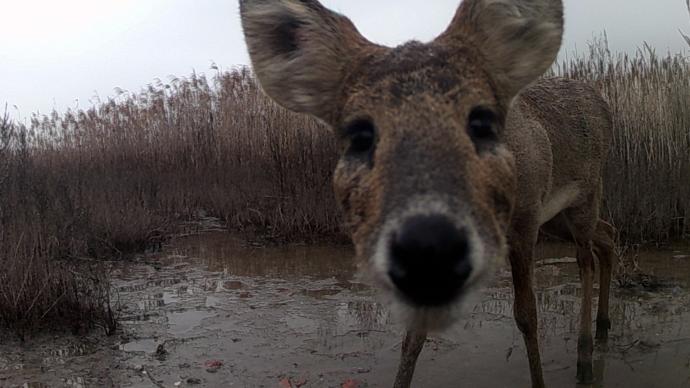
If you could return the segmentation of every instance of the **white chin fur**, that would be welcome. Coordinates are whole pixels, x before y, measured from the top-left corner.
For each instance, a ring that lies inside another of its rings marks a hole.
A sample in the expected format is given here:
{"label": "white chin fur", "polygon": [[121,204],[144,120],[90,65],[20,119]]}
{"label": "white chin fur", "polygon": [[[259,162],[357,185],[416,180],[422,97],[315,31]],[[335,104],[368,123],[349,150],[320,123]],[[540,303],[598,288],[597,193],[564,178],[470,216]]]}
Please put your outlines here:
{"label": "white chin fur", "polygon": [[469,290],[469,292],[465,292],[454,302],[445,306],[439,307],[416,307],[396,299],[392,305],[392,311],[394,318],[405,324],[408,330],[419,330],[427,332],[436,332],[444,330],[451,326],[468,313],[479,300],[479,293],[474,290]]}

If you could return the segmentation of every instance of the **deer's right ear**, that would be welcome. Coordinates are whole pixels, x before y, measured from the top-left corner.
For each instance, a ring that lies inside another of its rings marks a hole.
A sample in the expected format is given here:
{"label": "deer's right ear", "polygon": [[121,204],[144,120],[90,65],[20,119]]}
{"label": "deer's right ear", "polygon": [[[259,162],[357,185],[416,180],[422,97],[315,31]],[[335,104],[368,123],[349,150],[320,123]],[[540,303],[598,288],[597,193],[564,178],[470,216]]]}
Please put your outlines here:
{"label": "deer's right ear", "polygon": [[510,100],[522,89],[546,72],[554,61],[561,45],[563,30],[563,7],[562,0],[464,0],[449,27],[439,40],[453,47],[458,42],[470,42],[482,57],[484,67],[492,78],[497,88],[497,92],[506,100]]}
{"label": "deer's right ear", "polygon": [[361,36],[350,20],[327,9],[315,0],[240,0],[240,10],[244,32],[254,70],[265,92],[278,103],[293,111],[310,114],[331,123],[341,108],[340,103],[344,78],[364,47],[373,45]]}

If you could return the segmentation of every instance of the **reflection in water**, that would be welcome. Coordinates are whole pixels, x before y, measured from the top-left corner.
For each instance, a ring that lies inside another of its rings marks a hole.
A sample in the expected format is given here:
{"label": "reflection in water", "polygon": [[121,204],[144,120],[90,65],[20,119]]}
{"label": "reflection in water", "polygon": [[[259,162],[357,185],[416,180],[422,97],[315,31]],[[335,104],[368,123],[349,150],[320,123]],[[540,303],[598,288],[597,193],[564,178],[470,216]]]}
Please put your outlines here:
{"label": "reflection in water", "polygon": [[173,312],[168,314],[167,319],[168,319],[169,333],[175,336],[183,335],[189,332],[193,329],[200,326],[200,325],[204,319],[214,316],[213,313],[201,310],[186,310],[188,311]]}
{"label": "reflection in water", "polygon": [[202,259],[208,266],[209,271],[216,272],[221,272],[235,276],[256,278],[270,277],[288,280],[303,277],[325,278],[332,277],[338,279],[349,280],[356,269],[355,263],[353,259],[354,253],[350,247],[316,246],[303,246],[299,245],[273,248],[259,248],[247,246],[240,240],[230,238],[224,233],[213,233],[200,236],[194,236],[178,242],[171,247],[172,252],[178,252],[185,256],[189,256]]}
{"label": "reflection in water", "polygon": [[[206,386],[275,386],[281,377],[305,378],[311,387],[334,386],[351,377],[373,386],[389,386],[397,364],[402,326],[376,296],[376,291],[359,280],[352,250],[347,247],[311,247],[251,248],[221,232],[175,240],[163,253],[115,268],[114,276],[120,300],[123,332],[115,347],[97,343],[84,346],[68,341],[67,345],[26,352],[0,352],[0,387],[9,376],[26,376],[17,385],[27,381],[50,381],[53,385],[102,386],[93,382],[109,381],[116,386],[150,386],[151,375],[164,386],[172,386],[182,378],[200,379]],[[641,252],[639,265],[659,287],[640,287],[624,289],[614,286],[611,305],[612,331],[608,347],[598,346],[595,356],[596,387],[690,387],[690,325],[685,324],[690,318],[690,259],[672,259],[688,253],[659,251]],[[417,379],[418,386],[453,387],[461,385],[481,387],[509,387],[530,385],[522,340],[512,318],[513,296],[509,270],[503,267],[466,316],[450,330],[433,335],[421,356]],[[547,383],[555,387],[574,387],[576,347],[579,322],[580,294],[577,266],[571,258],[575,249],[566,245],[550,244],[539,247],[540,264],[536,271],[541,346]],[[100,370],[108,370],[106,380],[93,376],[94,359],[103,359]],[[221,360],[224,366],[209,372],[204,365],[207,360]],[[53,370],[56,379],[46,378],[45,369]],[[112,350],[116,356],[102,356]]]}
{"label": "reflection in water", "polygon": [[[286,315],[281,320],[290,330],[300,333],[316,333],[318,338],[309,350],[319,353],[347,353],[358,348],[360,353],[373,354],[388,342],[371,333],[389,333],[394,319],[386,308],[375,302],[374,291],[352,280],[356,278],[356,267],[349,249],[293,247],[280,249],[259,249],[240,246],[223,236],[217,237],[201,236],[176,247],[178,254],[190,256],[201,256],[211,271],[221,271],[226,275],[251,278],[268,293],[271,283],[286,281],[284,294],[293,298],[298,296],[313,304],[325,299],[326,307],[316,316],[310,316],[308,307]],[[600,378],[597,386],[606,386],[606,361],[613,362],[615,369],[608,386],[616,386],[617,379],[634,385],[640,381],[618,377],[621,362],[627,369],[636,364],[644,364],[651,356],[664,358],[675,349],[661,348],[662,343],[690,337],[684,321],[688,318],[688,296],[686,291],[690,278],[690,260],[679,263],[669,262],[669,252],[652,251],[641,253],[640,266],[673,286],[653,292],[644,290],[614,291],[610,314],[615,324],[608,353],[598,354],[596,366]],[[547,261],[537,269],[540,331],[543,346],[557,357],[560,370],[574,366],[581,294],[577,269],[572,258],[575,249],[567,245],[549,244],[539,247],[539,257],[556,259]],[[467,331],[483,331],[484,342],[497,350],[522,346],[512,320],[512,289],[508,272],[503,270],[481,300],[472,310],[472,315],[461,322],[451,335],[440,334],[443,339],[460,338],[466,343]],[[497,327],[511,334],[507,337],[484,329]],[[336,278],[335,284],[318,284],[318,279]],[[253,287],[250,280],[247,285],[225,288],[231,290]]]}

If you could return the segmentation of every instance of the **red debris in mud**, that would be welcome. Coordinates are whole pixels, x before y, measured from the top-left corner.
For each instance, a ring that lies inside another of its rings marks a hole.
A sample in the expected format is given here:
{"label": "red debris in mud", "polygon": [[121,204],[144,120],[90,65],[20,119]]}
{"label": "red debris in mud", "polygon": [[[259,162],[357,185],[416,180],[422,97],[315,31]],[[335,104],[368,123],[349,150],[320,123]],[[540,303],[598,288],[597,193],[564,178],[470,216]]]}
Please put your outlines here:
{"label": "red debris in mud", "polygon": [[280,381],[279,386],[279,388],[293,388],[291,382],[289,378],[284,378]]}
{"label": "red debris in mud", "polygon": [[298,379],[293,381],[292,379],[286,377],[281,380],[279,384],[279,388],[300,388],[306,385],[308,380],[304,379]]}
{"label": "red debris in mud", "polygon": [[223,366],[223,362],[220,360],[209,360],[204,363],[206,368],[216,369],[221,367]]}
{"label": "red debris in mud", "polygon": [[357,380],[349,379],[347,380],[341,384],[341,388],[357,388],[359,387],[359,383]]}

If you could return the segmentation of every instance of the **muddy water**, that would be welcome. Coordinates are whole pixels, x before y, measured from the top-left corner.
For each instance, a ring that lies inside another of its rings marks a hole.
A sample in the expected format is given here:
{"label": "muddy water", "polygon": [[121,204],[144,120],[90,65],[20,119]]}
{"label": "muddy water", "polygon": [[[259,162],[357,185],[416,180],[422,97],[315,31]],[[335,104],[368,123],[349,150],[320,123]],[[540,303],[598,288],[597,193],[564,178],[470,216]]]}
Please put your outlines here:
{"label": "muddy water", "polygon": [[[115,266],[113,274],[119,297],[122,333],[112,338],[75,338],[66,336],[43,338],[26,345],[6,341],[0,345],[0,386],[36,387],[59,386],[80,387],[94,386],[157,387],[194,386],[277,387],[283,378],[290,378],[296,387],[338,387],[349,378],[358,381],[360,387],[390,387],[399,354],[402,329],[386,307],[377,302],[376,292],[359,280],[350,248],[325,247],[251,248],[223,233],[209,233],[174,241],[162,254]],[[613,287],[611,311],[613,326],[608,348],[598,347],[595,354],[595,370],[598,380],[594,387],[690,387],[690,313],[690,260],[688,247],[676,250],[641,252],[638,265],[649,276],[633,279],[629,288]],[[512,294],[509,272],[503,268],[482,295],[480,302],[454,328],[430,338],[420,358],[414,386],[422,387],[529,387],[528,367],[521,337],[512,320]],[[540,264],[537,270],[542,356],[547,384],[553,387],[575,387],[575,363],[580,289],[571,247],[549,244],[539,249]]]}

